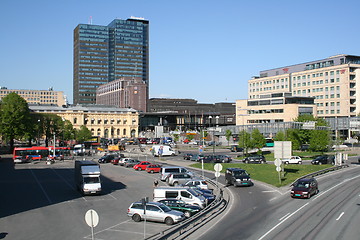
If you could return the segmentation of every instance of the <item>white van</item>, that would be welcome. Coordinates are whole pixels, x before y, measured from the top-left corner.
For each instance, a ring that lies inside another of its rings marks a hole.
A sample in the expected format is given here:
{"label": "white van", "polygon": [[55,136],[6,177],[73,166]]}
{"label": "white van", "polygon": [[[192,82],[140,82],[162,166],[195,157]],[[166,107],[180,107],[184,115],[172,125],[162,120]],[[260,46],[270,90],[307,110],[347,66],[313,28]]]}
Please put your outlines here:
{"label": "white van", "polygon": [[167,145],[153,145],[152,148],[152,152],[153,156],[157,157],[158,156],[174,156],[176,155],[175,151],[173,151],[171,147]]}
{"label": "white van", "polygon": [[201,195],[196,192],[192,189],[187,187],[158,187],[154,189],[153,198],[155,202],[165,199],[169,199],[169,198],[182,200],[187,203],[190,204],[197,205],[203,209],[206,205],[206,199]]}
{"label": "white van", "polygon": [[166,167],[162,167],[160,173],[160,180],[165,182],[169,174],[178,173],[186,173],[192,176],[194,176],[194,174],[186,169],[187,168],[176,166],[168,166]]}

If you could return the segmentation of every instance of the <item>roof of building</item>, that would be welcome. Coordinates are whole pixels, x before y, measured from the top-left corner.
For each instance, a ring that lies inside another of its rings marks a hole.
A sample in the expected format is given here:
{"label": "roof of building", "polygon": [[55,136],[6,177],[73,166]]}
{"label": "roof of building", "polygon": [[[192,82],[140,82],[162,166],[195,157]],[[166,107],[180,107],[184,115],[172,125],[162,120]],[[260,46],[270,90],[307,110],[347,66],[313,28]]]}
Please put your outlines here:
{"label": "roof of building", "polygon": [[132,108],[120,108],[115,106],[109,105],[97,105],[99,104],[83,105],[79,104],[77,105],[60,106],[54,105],[29,105],[29,109],[37,111],[39,110],[56,111],[74,111],[93,112],[138,112],[138,111]]}

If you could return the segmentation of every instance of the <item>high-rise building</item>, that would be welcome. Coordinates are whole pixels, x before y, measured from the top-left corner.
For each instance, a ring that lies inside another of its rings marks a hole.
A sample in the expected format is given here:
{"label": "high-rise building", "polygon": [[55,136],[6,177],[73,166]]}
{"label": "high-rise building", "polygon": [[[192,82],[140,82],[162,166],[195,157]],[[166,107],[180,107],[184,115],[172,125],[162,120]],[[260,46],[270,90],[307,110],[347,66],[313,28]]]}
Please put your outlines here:
{"label": "high-rise building", "polygon": [[96,104],[96,89],[101,85],[124,77],[133,78],[140,78],[147,87],[145,99],[148,99],[149,92],[148,88],[149,84],[149,21],[142,18],[132,17],[126,20],[114,19],[108,26],[104,26],[88,24],[79,24],[74,30],[74,65],[73,88],[73,104]]}

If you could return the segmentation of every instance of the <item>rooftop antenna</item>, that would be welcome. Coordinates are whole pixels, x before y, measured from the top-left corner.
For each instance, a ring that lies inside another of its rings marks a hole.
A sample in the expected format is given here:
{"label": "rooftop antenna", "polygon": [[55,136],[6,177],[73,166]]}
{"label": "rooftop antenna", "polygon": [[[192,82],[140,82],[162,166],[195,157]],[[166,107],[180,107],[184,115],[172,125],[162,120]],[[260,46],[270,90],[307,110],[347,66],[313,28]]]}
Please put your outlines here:
{"label": "rooftop antenna", "polygon": [[89,24],[92,25],[92,16],[90,16],[89,19]]}

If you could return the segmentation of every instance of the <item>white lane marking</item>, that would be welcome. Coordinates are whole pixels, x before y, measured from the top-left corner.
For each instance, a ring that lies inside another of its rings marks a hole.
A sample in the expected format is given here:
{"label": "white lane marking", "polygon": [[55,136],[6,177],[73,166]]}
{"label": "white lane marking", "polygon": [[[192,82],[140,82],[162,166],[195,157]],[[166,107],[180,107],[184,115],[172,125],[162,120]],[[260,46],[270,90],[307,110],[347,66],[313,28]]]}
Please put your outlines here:
{"label": "white lane marking", "polygon": [[286,214],[286,215],[279,219],[279,221],[280,221],[286,217],[290,214],[290,212]]}
{"label": "white lane marking", "polygon": [[52,204],[52,202],[50,198],[41,184],[35,174],[32,169],[29,168],[33,176],[43,192],[49,203]]}
{"label": "white lane marking", "polygon": [[344,212],[342,212],[336,220],[337,221],[343,216]]}
{"label": "white lane marking", "polygon": [[265,191],[261,191],[264,193],[271,193],[276,192],[278,191],[272,190],[267,190]]}
{"label": "white lane marking", "polygon": [[280,225],[284,222],[289,218],[295,214],[309,204],[310,203],[307,203],[305,204],[301,207],[291,214],[287,216],[287,217],[282,220],[276,225],[268,231],[262,236],[257,240],[261,240],[263,239],[274,230]]}

